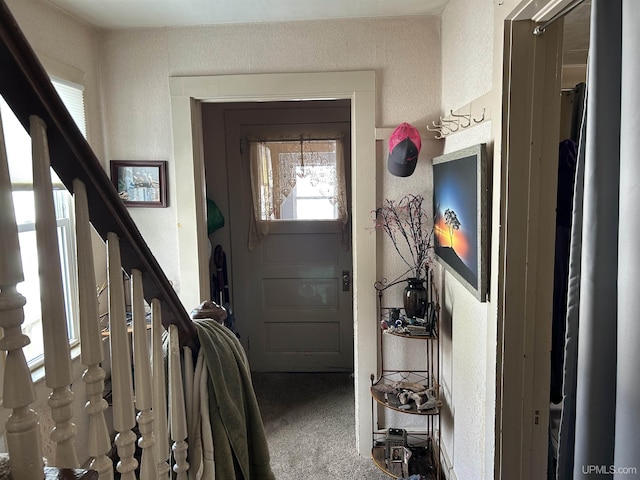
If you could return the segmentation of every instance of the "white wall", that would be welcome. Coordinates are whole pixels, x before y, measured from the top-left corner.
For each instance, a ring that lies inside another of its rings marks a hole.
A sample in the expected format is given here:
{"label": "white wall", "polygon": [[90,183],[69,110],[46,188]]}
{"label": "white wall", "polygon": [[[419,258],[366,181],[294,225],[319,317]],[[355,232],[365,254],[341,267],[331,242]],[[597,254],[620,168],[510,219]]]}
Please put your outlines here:
{"label": "white wall", "polygon": [[[488,303],[481,303],[451,275],[441,271],[439,277],[442,283],[442,342],[443,354],[442,383],[445,405],[442,418],[443,448],[453,470],[453,478],[464,479],[492,478],[494,445],[495,391],[496,386],[495,371],[496,346],[495,327],[495,295],[490,295]],[[442,113],[460,108],[492,90],[493,74],[493,2],[489,0],[451,0],[442,17]],[[490,151],[493,145],[491,123],[484,123],[449,136],[446,140],[444,149],[446,153],[480,143],[487,143]],[[495,285],[496,268],[491,271],[490,285]],[[490,244],[484,247],[489,251],[494,251]],[[498,208],[493,208],[493,214],[498,215]],[[497,234],[489,242],[497,242]]]}
{"label": "white wall", "polygon": [[[178,290],[190,279],[180,279],[177,252],[177,231],[174,193],[171,188],[176,167],[172,157],[171,123],[168,80],[170,76],[189,75],[216,75],[249,73],[375,70],[377,94],[376,125],[393,127],[405,120],[420,126],[437,116],[440,102],[440,19],[436,17],[341,20],[181,28],[119,30],[103,33],[101,44],[106,113],[105,120],[107,159],[169,159],[169,208],[131,212],[143,235]],[[428,159],[440,151],[437,142],[426,142],[416,174],[406,179],[392,177],[386,171],[386,145],[381,145],[379,159],[371,159],[372,167],[378,170],[379,198],[396,198],[407,192],[427,194],[429,168]],[[379,264],[380,275],[394,275],[381,260]]]}
{"label": "white wall", "polygon": [[87,138],[98,158],[103,158],[103,138],[100,99],[100,73],[98,67],[98,38],[96,30],[90,26],[77,21],[65,13],[38,0],[5,0],[8,6],[37,55],[43,55],[84,73],[84,90],[87,129]]}

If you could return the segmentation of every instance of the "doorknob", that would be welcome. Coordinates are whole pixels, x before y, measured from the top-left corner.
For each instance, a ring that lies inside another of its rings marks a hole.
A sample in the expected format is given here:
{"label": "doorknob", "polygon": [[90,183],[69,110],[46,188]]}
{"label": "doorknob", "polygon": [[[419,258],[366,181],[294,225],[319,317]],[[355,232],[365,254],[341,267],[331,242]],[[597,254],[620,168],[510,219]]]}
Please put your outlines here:
{"label": "doorknob", "polygon": [[343,271],[342,274],[342,290],[345,291],[349,291],[350,289],[350,272],[348,271]]}

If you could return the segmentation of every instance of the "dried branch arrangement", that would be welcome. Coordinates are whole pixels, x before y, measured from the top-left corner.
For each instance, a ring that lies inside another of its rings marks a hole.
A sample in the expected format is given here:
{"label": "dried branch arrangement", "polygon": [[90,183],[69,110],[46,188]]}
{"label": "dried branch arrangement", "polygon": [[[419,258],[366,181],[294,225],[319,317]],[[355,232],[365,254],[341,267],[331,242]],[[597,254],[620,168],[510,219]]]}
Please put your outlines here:
{"label": "dried branch arrangement", "polygon": [[433,224],[431,216],[427,214],[422,205],[424,200],[423,196],[419,195],[408,194],[396,201],[386,199],[382,206],[375,210],[375,228],[383,230],[391,240],[397,253],[404,262],[410,268],[411,276],[420,279],[426,278],[428,267],[431,261],[429,253],[433,246]]}

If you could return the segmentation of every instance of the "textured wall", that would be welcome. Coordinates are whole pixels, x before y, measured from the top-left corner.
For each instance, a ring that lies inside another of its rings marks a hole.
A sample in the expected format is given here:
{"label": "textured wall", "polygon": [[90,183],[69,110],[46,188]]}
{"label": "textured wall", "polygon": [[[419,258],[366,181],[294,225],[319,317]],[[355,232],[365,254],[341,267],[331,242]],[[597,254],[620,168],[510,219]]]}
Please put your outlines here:
{"label": "textured wall", "polygon": [[99,83],[98,56],[97,52],[98,38],[95,30],[89,26],[78,22],[61,11],[37,0],[6,0],[9,8],[37,54],[41,54],[79,70],[85,73],[84,92],[87,129],[87,137],[98,158],[103,158],[103,136],[101,118]]}
{"label": "textured wall", "polygon": [[443,109],[446,114],[451,109],[455,110],[491,90],[492,86],[493,31],[493,2],[489,0],[451,0],[442,16],[442,53],[443,57],[442,72],[442,95]]}
{"label": "textured wall", "polygon": [[[180,28],[121,30],[105,32],[102,37],[102,67],[106,110],[105,122],[107,159],[168,159],[169,163],[170,208],[130,212],[170,279],[180,288],[177,253],[176,213],[172,206],[175,198],[171,188],[173,173],[180,166],[173,164],[168,80],[169,76],[243,74],[252,73],[375,70],[377,94],[376,124],[381,127],[394,126],[406,120],[420,127],[440,112],[440,19],[436,17],[339,20]],[[429,159],[439,152],[439,144],[429,141],[423,150],[420,163],[413,176],[405,179],[393,177],[386,172],[386,142],[380,142],[379,159],[371,159],[372,168],[377,167],[379,198],[397,198],[407,192],[420,193],[430,196],[426,186],[430,184]],[[402,272],[379,260],[379,273],[389,276]],[[378,258],[383,258],[389,247],[384,243]]]}
{"label": "textured wall", "polygon": [[[440,271],[439,278],[442,283],[442,344],[443,356],[442,383],[445,405],[442,418],[443,447],[453,468],[454,478],[463,479],[469,478],[480,479],[485,471],[493,468],[493,438],[486,433],[488,428],[493,434],[495,375],[495,336],[491,337],[496,328],[489,328],[489,322],[496,322],[489,303],[481,303],[450,274]],[[460,108],[491,90],[493,65],[493,2],[489,0],[451,0],[442,17],[442,108],[444,113]],[[449,136],[444,143],[446,153],[480,143],[492,144],[491,122],[485,123]],[[493,363],[488,362],[487,358],[493,358]],[[485,248],[490,251],[490,242]],[[488,222],[492,218],[489,211]]]}

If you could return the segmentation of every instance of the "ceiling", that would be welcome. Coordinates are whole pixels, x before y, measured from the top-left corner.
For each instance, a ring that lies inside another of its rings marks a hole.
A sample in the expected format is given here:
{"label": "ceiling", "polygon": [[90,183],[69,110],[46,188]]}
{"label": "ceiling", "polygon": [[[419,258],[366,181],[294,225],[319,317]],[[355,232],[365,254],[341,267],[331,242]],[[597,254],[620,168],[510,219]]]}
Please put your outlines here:
{"label": "ceiling", "polygon": [[[49,3],[92,25],[108,29],[147,27],[185,26],[264,22],[277,22],[301,20],[376,17],[441,15],[450,0],[171,0],[44,0]],[[589,40],[589,24],[591,0],[587,0],[565,16],[563,65],[586,65]]]}
{"label": "ceiling", "polygon": [[566,16],[564,20],[563,41],[563,65],[586,65],[589,43],[591,0],[587,0],[580,5],[568,14]]}
{"label": "ceiling", "polygon": [[402,16],[413,15],[441,15],[450,0],[242,0],[45,0],[49,3],[92,25],[105,28],[123,28],[204,25],[242,23],[289,21],[298,20]]}

